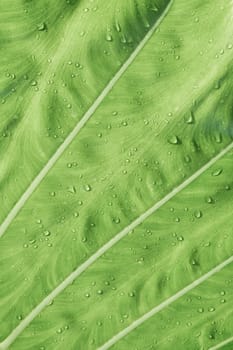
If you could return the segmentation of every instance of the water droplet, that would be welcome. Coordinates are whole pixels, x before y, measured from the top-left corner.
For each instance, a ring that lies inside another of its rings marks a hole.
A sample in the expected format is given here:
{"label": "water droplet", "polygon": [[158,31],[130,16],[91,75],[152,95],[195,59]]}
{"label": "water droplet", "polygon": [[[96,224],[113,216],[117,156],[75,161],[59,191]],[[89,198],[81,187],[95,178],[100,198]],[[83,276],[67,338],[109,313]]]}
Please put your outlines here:
{"label": "water droplet", "polygon": [[44,232],[44,236],[50,236],[51,234],[51,232],[47,230],[45,231]]}
{"label": "water droplet", "polygon": [[194,216],[199,219],[200,218],[203,216],[202,212],[200,210],[196,210],[194,213]]}
{"label": "water droplet", "polygon": [[47,30],[47,26],[44,22],[37,25],[38,32],[39,31],[46,31]]}
{"label": "water droplet", "polygon": [[191,263],[194,267],[195,266],[199,265],[197,261],[194,259],[192,259]]}
{"label": "water droplet", "polygon": [[97,294],[102,295],[103,294],[103,290],[101,289],[97,291]]}
{"label": "water droplet", "polygon": [[216,143],[222,143],[222,135],[221,134],[217,134],[217,136],[216,134],[214,138]]}
{"label": "water droplet", "polygon": [[193,124],[195,121],[193,112],[190,112],[190,114],[184,118],[185,122],[188,124]]}
{"label": "water droplet", "polygon": [[106,36],[106,40],[110,42],[114,41],[113,40],[113,39],[112,35],[108,33]]}
{"label": "water droplet", "polygon": [[121,223],[120,222],[120,218],[115,218],[113,221],[117,224]]}
{"label": "water droplet", "polygon": [[76,192],[76,190],[75,186],[70,186],[69,188],[68,186],[68,190],[67,188],[68,192],[69,192],[73,194],[77,193]]}
{"label": "water droplet", "polygon": [[134,292],[130,292],[129,295],[130,297],[134,297],[135,295],[135,293]]}
{"label": "water droplet", "polygon": [[198,311],[199,313],[203,313],[204,311],[204,309],[203,308],[199,308]]}
{"label": "water droplet", "polygon": [[117,32],[121,32],[121,27],[119,23],[117,21],[115,25]]}
{"label": "water droplet", "polygon": [[214,312],[215,310],[215,308],[213,307],[211,307],[207,310],[210,312]]}
{"label": "water droplet", "polygon": [[191,161],[191,157],[188,155],[186,155],[185,158],[184,158],[186,163],[190,163]]}
{"label": "water droplet", "polygon": [[85,297],[89,298],[90,297],[90,293],[86,293],[85,296]]}
{"label": "water droplet", "polygon": [[55,192],[50,192],[50,195],[53,197],[56,195]]}
{"label": "water droplet", "polygon": [[206,198],[206,202],[210,204],[214,203],[214,201],[212,197],[210,196]]}
{"label": "water droplet", "polygon": [[220,167],[219,169],[216,169],[216,170],[212,172],[212,176],[219,176],[222,172],[223,171]]}
{"label": "water droplet", "polygon": [[168,142],[173,145],[177,145],[181,143],[180,139],[175,135],[174,135],[172,136],[168,139]]}
{"label": "water droplet", "polygon": [[84,190],[87,192],[90,192],[92,188],[91,187],[89,184],[87,184],[84,186]]}

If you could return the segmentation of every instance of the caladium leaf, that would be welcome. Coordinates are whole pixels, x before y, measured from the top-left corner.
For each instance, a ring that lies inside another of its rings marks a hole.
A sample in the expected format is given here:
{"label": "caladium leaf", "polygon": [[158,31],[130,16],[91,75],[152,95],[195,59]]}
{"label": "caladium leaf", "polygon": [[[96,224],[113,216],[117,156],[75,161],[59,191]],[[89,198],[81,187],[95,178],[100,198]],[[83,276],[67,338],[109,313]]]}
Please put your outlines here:
{"label": "caladium leaf", "polygon": [[0,278],[1,349],[120,349],[207,349],[222,346],[231,339],[231,283],[230,276],[232,257],[231,231],[232,223],[232,92],[232,1],[220,0],[217,5],[210,0],[144,1],[54,1],[13,1],[11,5],[1,2],[1,16],[4,20],[0,41],[6,54],[1,58],[2,132],[1,147],[1,194],[4,205],[1,213]]}

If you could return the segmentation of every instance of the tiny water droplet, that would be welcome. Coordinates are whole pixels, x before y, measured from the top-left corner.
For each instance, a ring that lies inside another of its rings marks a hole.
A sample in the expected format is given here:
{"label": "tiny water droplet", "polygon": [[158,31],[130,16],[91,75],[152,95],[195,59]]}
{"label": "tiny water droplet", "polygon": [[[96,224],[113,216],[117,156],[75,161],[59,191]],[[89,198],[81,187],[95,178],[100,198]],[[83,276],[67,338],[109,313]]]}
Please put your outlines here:
{"label": "tiny water droplet", "polygon": [[211,307],[207,310],[210,312],[214,312],[215,310],[215,308],[213,307]]}
{"label": "tiny water droplet", "polygon": [[193,112],[190,112],[190,114],[184,118],[185,122],[188,124],[194,124],[195,121]]}
{"label": "tiny water droplet", "polygon": [[191,157],[188,155],[186,155],[185,158],[184,158],[186,163],[190,163],[191,161]]}
{"label": "tiny water droplet", "polygon": [[169,143],[173,145],[177,145],[181,143],[179,139],[176,135],[172,135],[174,136],[171,136],[168,140]]}
{"label": "tiny water droplet", "polygon": [[212,204],[214,201],[212,197],[210,196],[206,198],[206,202],[210,204]]}
{"label": "tiny water droplet", "polygon": [[216,134],[218,135],[215,135],[214,140],[215,138],[216,143],[222,143],[222,135],[220,134]]}
{"label": "tiny water droplet", "polygon": [[119,23],[117,21],[115,25],[117,32],[121,32],[121,27]]}
{"label": "tiny water droplet", "polygon": [[89,184],[87,184],[84,186],[84,190],[87,192],[90,192],[92,188],[91,187]]}
{"label": "tiny water droplet", "polygon": [[112,42],[113,40],[113,39],[112,35],[108,33],[106,36],[106,40],[109,42]]}
{"label": "tiny water droplet", "polygon": [[216,169],[216,170],[212,172],[212,176],[219,176],[222,172],[223,171],[220,167],[219,169]]}
{"label": "tiny water droplet", "polygon": [[194,216],[199,219],[200,218],[201,218],[203,214],[202,213],[200,210],[196,210],[194,213]]}
{"label": "tiny water droplet", "polygon": [[75,186],[70,186],[69,188],[68,186],[68,190],[67,188],[68,192],[69,192],[73,194],[77,193],[76,192],[76,190]]}
{"label": "tiny water droplet", "polygon": [[47,25],[43,22],[37,25],[38,32],[39,31],[43,31],[47,30]]}

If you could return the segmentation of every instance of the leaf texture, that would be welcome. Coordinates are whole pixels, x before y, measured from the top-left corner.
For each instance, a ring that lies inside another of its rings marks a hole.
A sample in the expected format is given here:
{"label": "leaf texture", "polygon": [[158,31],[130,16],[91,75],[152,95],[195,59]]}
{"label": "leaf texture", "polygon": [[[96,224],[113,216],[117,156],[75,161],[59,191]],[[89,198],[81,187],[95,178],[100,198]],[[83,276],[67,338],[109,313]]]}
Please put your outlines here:
{"label": "leaf texture", "polygon": [[[0,248],[0,295],[1,349],[82,349],[136,349],[209,349],[232,337],[231,279],[232,239],[232,133],[232,48],[233,20],[232,1],[178,1],[97,1],[39,2],[14,0],[10,6],[3,0],[0,15],[4,20],[0,41],[6,55],[1,58],[2,136],[0,145],[1,159],[1,194],[4,205],[1,214],[2,225],[8,220],[2,234]],[[13,216],[7,219],[32,182],[64,143],[65,146]],[[67,138],[104,91],[103,98],[68,144]],[[126,62],[125,71],[117,75]]]}

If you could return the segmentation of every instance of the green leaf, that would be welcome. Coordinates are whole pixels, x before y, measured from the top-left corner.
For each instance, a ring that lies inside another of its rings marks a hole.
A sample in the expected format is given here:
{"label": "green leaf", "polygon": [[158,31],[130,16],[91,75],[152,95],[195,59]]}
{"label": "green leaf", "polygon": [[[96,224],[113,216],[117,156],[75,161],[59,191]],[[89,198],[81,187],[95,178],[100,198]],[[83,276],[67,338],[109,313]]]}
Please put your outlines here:
{"label": "green leaf", "polygon": [[26,350],[79,349],[144,349],[216,349],[232,345],[232,226],[233,147],[232,60],[232,0],[221,0],[216,4],[211,0],[178,1],[160,0],[44,1],[2,0],[0,7],[0,41],[4,54],[0,59],[1,114],[0,151],[1,159],[0,190],[3,206],[1,212],[0,243],[0,349]]}

